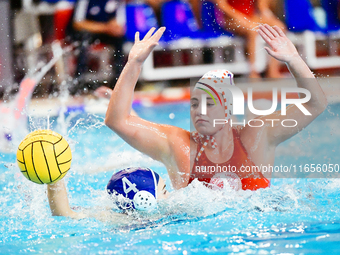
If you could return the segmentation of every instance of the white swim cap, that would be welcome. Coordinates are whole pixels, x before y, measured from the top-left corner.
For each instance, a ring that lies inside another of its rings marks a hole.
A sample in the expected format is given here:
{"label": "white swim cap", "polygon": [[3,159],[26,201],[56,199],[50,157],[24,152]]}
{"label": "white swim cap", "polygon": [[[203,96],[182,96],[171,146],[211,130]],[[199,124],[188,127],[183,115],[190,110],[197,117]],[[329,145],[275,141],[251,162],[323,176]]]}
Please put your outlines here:
{"label": "white swim cap", "polygon": [[[220,102],[225,108],[225,120],[229,120],[232,114],[233,104],[233,99],[232,94],[228,88],[228,87],[235,86],[233,80],[234,74],[227,70],[214,70],[208,72],[204,74],[200,80],[196,83],[195,88],[201,89],[209,93],[207,89],[211,91],[216,95]],[[222,94],[223,99],[221,99],[218,93]]]}

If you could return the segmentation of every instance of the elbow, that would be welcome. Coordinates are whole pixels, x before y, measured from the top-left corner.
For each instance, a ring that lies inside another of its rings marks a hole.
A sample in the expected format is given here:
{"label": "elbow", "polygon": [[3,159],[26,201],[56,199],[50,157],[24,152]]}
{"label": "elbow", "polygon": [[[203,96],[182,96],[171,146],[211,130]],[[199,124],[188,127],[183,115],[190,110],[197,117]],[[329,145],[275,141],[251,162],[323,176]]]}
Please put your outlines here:
{"label": "elbow", "polygon": [[326,110],[328,105],[328,102],[326,98],[325,99],[325,100],[322,106],[322,112]]}
{"label": "elbow", "polygon": [[117,131],[118,133],[120,129],[121,131],[123,127],[124,126],[122,121],[117,118],[115,118],[112,116],[106,116],[104,122],[105,125],[113,131],[117,133]]}
{"label": "elbow", "polygon": [[115,122],[110,116],[106,116],[104,122],[105,125],[110,128],[110,129],[115,131]]}
{"label": "elbow", "polygon": [[316,115],[317,116],[321,115],[327,108],[328,104],[327,98],[325,96],[323,99],[318,102],[317,106],[312,107],[315,109],[311,112],[314,112]]}
{"label": "elbow", "polygon": [[324,95],[323,100],[320,101],[320,107],[319,105],[320,113],[320,114],[324,112],[327,108],[328,104],[328,101],[326,95],[325,97]]}

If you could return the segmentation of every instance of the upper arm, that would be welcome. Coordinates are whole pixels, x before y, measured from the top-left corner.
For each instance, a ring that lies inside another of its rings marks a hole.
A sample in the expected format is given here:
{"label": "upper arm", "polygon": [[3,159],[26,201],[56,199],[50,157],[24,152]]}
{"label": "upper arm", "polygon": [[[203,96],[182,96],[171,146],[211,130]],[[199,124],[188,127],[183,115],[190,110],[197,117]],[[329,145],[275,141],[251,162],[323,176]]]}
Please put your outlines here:
{"label": "upper arm", "polygon": [[261,118],[268,126],[268,133],[267,131],[268,138],[268,142],[272,145],[277,146],[277,145],[293,136],[302,130],[310,124],[315,118],[323,112],[318,109],[314,108],[305,104],[303,105],[312,115],[306,115],[295,105],[291,105],[287,106],[287,110],[286,115],[281,115],[281,111],[277,111],[270,115],[261,117]]}
{"label": "upper arm", "polygon": [[130,145],[141,152],[148,155],[154,159],[159,161],[164,162],[166,156],[170,154],[170,144],[169,142],[171,133],[173,133],[179,128],[172,126],[159,124],[148,121],[141,118],[137,116],[130,115],[126,120],[119,123],[115,123],[114,126],[110,126],[110,123],[105,123],[114,131],[124,140]]}

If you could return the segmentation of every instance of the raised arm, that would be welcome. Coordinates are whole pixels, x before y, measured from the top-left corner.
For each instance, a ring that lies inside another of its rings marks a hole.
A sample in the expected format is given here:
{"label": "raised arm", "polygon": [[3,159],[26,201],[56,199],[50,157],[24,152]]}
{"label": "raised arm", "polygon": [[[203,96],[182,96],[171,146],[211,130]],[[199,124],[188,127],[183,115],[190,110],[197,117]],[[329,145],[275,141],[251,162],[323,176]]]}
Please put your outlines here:
{"label": "raised arm", "polygon": [[[276,122],[275,128],[268,128],[268,134],[269,142],[273,145],[277,145],[299,132],[309,124],[327,108],[327,99],[322,89],[309,68],[299,55],[294,45],[286,36],[280,28],[275,26],[271,27],[267,25],[260,25],[258,31],[261,36],[269,46],[265,48],[269,55],[280,61],[285,63],[296,80],[298,87],[306,89],[311,93],[311,99],[307,102],[302,104],[312,115],[305,115],[295,104],[287,106],[287,112],[285,116],[282,116],[277,112],[269,116],[264,116],[265,119],[279,119]],[[297,120],[298,123],[296,127],[292,128],[283,127],[280,122],[284,119],[292,119]]]}
{"label": "raised arm", "polygon": [[[172,151],[173,141],[178,140],[186,131],[173,126],[163,125],[158,124],[147,121],[136,116],[132,116],[130,112],[133,99],[134,89],[144,61],[149,55],[158,42],[166,28],[160,28],[153,34],[155,30],[153,27],[140,42],[138,31],[136,34],[135,43],[130,52],[127,63],[124,68],[119,78],[112,94],[105,118],[105,124],[119,135],[123,139],[133,147],[138,150],[148,155],[154,159],[162,162],[166,165],[168,170],[173,162],[173,155]],[[173,183],[175,179],[179,177],[178,172],[168,172]]]}
{"label": "raised arm", "polygon": [[139,41],[139,33],[137,32],[135,38],[135,43],[130,52],[127,63],[122,72],[113,91],[108,108],[106,113],[105,124],[114,131],[131,146],[165,165],[174,188],[177,189],[183,187],[187,176],[182,174],[188,172],[189,168],[189,157],[188,152],[190,136],[188,131],[172,126],[153,123],[132,115],[130,113],[133,99],[134,89],[144,61],[149,55],[158,42],[166,28],[160,28],[153,35],[154,28],[147,33],[143,40]]}
{"label": "raised arm", "polygon": [[56,183],[47,185],[47,194],[51,211],[53,216],[61,216],[70,217],[76,219],[80,219],[86,217],[82,213],[78,213],[72,210],[70,207],[69,203],[66,189],[65,185],[64,180],[61,180]]}

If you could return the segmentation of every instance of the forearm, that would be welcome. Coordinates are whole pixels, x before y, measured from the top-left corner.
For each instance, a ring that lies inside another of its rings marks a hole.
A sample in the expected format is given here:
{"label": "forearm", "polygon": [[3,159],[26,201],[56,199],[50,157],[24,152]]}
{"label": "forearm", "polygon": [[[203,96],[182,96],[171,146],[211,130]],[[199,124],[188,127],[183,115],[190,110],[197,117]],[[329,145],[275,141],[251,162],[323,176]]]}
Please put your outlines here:
{"label": "forearm", "polygon": [[68,199],[65,184],[63,180],[61,180],[56,183],[47,185],[47,194],[51,211],[53,216],[62,216],[74,218],[78,218],[78,214],[75,212],[71,210]]}
{"label": "forearm", "polygon": [[292,57],[292,60],[287,63],[288,68],[291,73],[297,82],[297,86],[303,88],[307,89],[311,94],[311,98],[308,103],[306,103],[307,107],[309,105],[314,108],[316,107],[317,112],[322,112],[327,106],[327,99],[321,87],[311,71],[307,65],[302,59],[299,55]]}
{"label": "forearm", "polygon": [[105,123],[109,127],[114,129],[118,124],[125,122],[130,115],[133,99],[134,90],[140,74],[142,66],[142,63],[133,60],[129,60],[125,66],[116,84],[112,94],[106,114]]}
{"label": "forearm", "polygon": [[303,60],[298,54],[296,54],[290,58],[292,59],[286,63],[289,70],[293,77],[297,79],[300,78],[315,78],[313,74],[307,65]]}
{"label": "forearm", "polygon": [[73,25],[76,30],[81,31],[86,31],[92,33],[106,33],[107,31],[107,24],[102,22],[97,22],[85,20],[80,22],[75,22]]}

